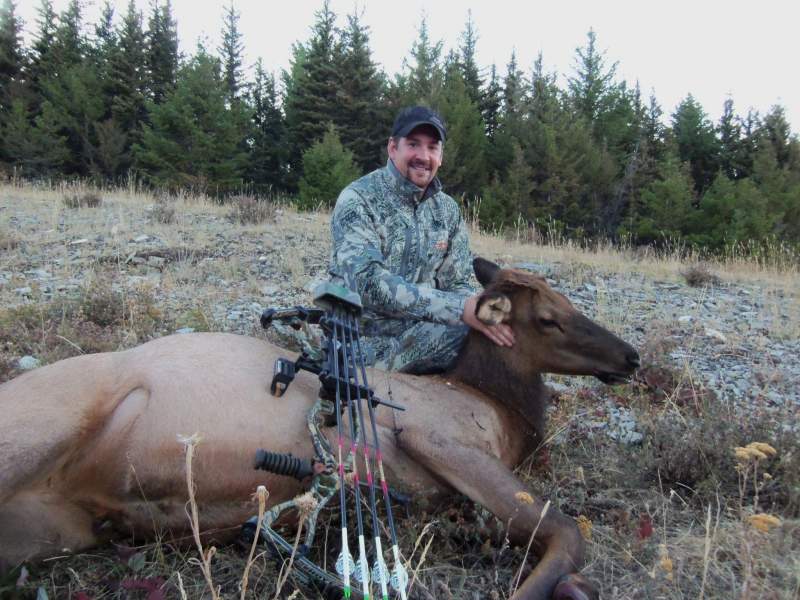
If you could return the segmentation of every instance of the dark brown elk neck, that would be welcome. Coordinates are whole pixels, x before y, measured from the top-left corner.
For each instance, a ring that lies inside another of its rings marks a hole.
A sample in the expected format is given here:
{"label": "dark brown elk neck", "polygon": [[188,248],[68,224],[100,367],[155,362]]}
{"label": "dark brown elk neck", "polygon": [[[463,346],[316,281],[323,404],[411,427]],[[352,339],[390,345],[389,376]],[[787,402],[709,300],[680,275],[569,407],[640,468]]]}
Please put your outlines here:
{"label": "dark brown elk neck", "polygon": [[523,372],[508,359],[508,353],[514,350],[498,347],[481,333],[472,330],[453,368],[447,376],[472,387],[494,398],[521,415],[529,426],[528,433],[533,433],[536,439],[534,443],[540,443],[543,439],[545,420],[545,409],[551,393],[544,384],[540,373],[534,370]]}

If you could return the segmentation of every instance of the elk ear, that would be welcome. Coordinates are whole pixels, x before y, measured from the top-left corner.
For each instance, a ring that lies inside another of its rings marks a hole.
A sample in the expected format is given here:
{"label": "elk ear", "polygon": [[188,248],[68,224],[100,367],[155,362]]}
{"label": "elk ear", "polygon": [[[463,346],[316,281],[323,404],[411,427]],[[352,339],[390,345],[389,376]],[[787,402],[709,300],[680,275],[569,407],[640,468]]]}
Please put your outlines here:
{"label": "elk ear", "polygon": [[487,325],[495,325],[505,321],[511,312],[511,302],[507,295],[496,292],[482,294],[478,299],[476,307],[476,318]]}
{"label": "elk ear", "polygon": [[496,274],[501,269],[498,265],[486,259],[477,256],[473,261],[473,268],[476,276],[481,285],[485,287],[492,281]]}

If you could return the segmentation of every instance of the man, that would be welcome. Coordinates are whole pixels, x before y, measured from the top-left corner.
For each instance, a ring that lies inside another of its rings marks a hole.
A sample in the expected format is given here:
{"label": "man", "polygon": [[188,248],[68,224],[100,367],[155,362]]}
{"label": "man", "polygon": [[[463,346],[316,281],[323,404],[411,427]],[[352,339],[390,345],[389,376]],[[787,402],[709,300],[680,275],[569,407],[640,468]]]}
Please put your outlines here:
{"label": "man", "polygon": [[475,318],[477,295],[468,283],[472,269],[467,230],[457,203],[442,191],[442,186],[436,174],[442,162],[446,130],[441,117],[427,107],[415,106],[401,111],[396,118],[388,144],[388,165],[353,182],[341,192],[334,210],[332,222],[333,245],[330,270],[333,280],[359,293],[365,309],[362,329],[368,361],[379,368],[415,373],[439,372],[448,368],[458,355],[470,327],[479,330],[499,345],[511,346],[515,340],[508,325],[486,326]]}

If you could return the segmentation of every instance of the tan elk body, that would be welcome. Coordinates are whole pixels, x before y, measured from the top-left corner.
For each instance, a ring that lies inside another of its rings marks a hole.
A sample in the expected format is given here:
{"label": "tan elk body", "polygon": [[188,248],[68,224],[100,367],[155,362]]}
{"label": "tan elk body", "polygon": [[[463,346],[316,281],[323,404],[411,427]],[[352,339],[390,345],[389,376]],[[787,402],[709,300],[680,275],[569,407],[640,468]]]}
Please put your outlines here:
{"label": "tan elk body", "polygon": [[[184,447],[179,436],[201,435],[193,470],[203,531],[216,530],[218,538],[233,537],[254,511],[251,498],[257,485],[267,485],[270,505],[301,493],[302,485],[293,479],[252,470],[254,453],[258,447],[310,458],[313,452],[306,426],[306,415],[319,391],[318,379],[302,371],[280,399],[269,394],[273,362],[288,352],[259,339],[228,334],[200,333],[164,337],[127,351],[70,358],[29,372],[0,386],[0,559],[8,564],[91,547],[109,538],[169,531],[178,536],[187,531]],[[511,540],[526,543],[541,517],[542,501],[521,502],[519,493],[527,490],[511,471],[540,444],[548,392],[539,375],[545,372],[592,375],[610,383],[625,380],[639,364],[635,349],[582,315],[539,276],[476,259],[476,273],[486,288],[477,309],[482,320],[509,322],[517,338],[513,348],[501,348],[473,331],[452,372],[439,376],[418,376],[369,370],[370,382],[379,396],[406,406],[406,412],[378,408],[379,433],[390,485],[414,494],[463,493],[509,523]],[[540,562],[512,597],[517,600],[567,599],[582,600],[598,598],[594,586],[577,573],[583,565],[583,541],[572,519],[552,509],[541,519],[533,545]]]}

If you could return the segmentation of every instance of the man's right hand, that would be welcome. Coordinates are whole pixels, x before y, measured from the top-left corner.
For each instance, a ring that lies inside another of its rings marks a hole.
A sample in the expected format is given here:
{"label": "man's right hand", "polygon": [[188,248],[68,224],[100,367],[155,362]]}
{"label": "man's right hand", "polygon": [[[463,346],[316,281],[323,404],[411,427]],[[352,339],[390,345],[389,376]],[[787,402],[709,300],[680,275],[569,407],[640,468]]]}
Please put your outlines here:
{"label": "man's right hand", "polygon": [[515,341],[513,331],[509,325],[502,323],[495,325],[488,325],[477,319],[476,312],[477,300],[481,294],[476,294],[467,298],[462,316],[462,321],[472,328],[482,333],[496,344],[500,346],[512,347]]}

